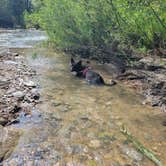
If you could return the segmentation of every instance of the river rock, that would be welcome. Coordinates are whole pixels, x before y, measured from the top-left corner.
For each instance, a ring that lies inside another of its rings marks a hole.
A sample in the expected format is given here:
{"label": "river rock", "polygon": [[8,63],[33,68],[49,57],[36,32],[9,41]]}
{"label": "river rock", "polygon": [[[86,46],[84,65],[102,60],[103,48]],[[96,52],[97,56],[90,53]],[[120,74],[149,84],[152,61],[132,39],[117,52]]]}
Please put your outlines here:
{"label": "river rock", "polygon": [[5,62],[4,60],[4,64],[9,65],[18,65],[18,63],[14,61],[10,60],[6,60]]}
{"label": "river rock", "polygon": [[143,159],[143,155],[135,150],[135,149],[132,148],[127,146],[128,145],[124,145],[120,147],[123,153],[125,154],[135,161],[142,161]]}
{"label": "river rock", "polygon": [[111,79],[109,83],[111,87],[112,86],[117,84],[117,82],[115,80]]}
{"label": "river rock", "polygon": [[90,147],[93,148],[98,148],[102,145],[101,144],[99,140],[91,140],[89,144]]}
{"label": "river rock", "polygon": [[21,91],[17,91],[17,92],[12,93],[12,97],[13,96],[17,98],[22,98],[26,95]]}
{"label": "river rock", "polygon": [[23,82],[24,85],[28,87],[36,87],[36,84],[32,81],[28,80],[30,81]]}
{"label": "river rock", "polygon": [[40,96],[40,94],[38,90],[39,89],[32,89],[30,92],[32,96],[33,99],[35,100],[39,100]]}
{"label": "river rock", "polygon": [[0,117],[0,125],[4,126],[8,123],[8,119],[4,118],[5,117]]}

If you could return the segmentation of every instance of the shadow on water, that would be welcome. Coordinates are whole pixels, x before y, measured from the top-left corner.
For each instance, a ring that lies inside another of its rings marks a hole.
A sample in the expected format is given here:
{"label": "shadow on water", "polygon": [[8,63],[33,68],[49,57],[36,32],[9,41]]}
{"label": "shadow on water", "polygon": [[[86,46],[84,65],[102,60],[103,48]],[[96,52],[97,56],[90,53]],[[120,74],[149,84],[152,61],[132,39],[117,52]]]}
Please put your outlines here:
{"label": "shadow on water", "polygon": [[[33,122],[28,122],[29,126],[28,130],[25,126],[21,126],[25,131],[21,138],[16,150],[9,159],[5,161],[6,165],[14,162],[27,165],[59,165],[91,165],[122,166],[127,165],[154,166],[152,162],[135,150],[131,143],[127,141],[125,137],[120,132],[120,126],[125,125],[132,134],[146,147],[154,151],[155,154],[160,158],[163,163],[166,163],[166,158],[165,154],[166,146],[166,133],[165,126],[162,125],[162,119],[164,122],[165,115],[158,110],[141,104],[143,99],[140,95],[136,94],[133,90],[129,89],[120,83],[118,85],[111,87],[97,87],[87,85],[85,81],[72,76],[69,71],[69,57],[61,53],[57,53],[50,49],[38,48],[33,48],[29,49],[25,49],[24,51],[30,65],[37,70],[38,76],[37,80],[40,84],[43,104],[40,104],[38,109],[40,117],[36,124]],[[95,69],[99,71],[105,79],[107,83],[111,77],[103,70],[99,70],[95,64]],[[34,51],[37,55],[34,59],[33,57]]]}

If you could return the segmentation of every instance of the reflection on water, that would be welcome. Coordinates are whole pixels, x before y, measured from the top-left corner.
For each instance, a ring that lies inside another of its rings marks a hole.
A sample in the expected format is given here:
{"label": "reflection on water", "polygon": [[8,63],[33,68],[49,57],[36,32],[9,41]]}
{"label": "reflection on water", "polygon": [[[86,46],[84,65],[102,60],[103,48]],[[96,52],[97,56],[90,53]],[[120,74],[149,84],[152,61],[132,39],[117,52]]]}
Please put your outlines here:
{"label": "reflection on water", "polygon": [[[134,92],[134,91],[125,87],[121,84],[111,87],[97,87],[87,85],[85,81],[72,76],[69,71],[69,57],[59,53],[55,53],[53,50],[47,49],[40,49],[35,48],[24,50],[30,65],[38,71],[38,76],[41,87],[43,103],[38,107],[42,117],[42,121],[38,121],[37,125],[32,125],[30,130],[24,129],[24,133],[16,150],[12,156],[6,161],[6,165],[12,161],[19,161],[20,164],[33,165],[68,165],[75,166],[79,165],[92,166],[96,165],[107,166],[122,166],[126,165],[137,166],[153,166],[154,164],[148,159],[137,152],[131,143],[127,141],[125,137],[120,132],[120,126],[125,125],[132,134],[146,147],[153,150],[157,156],[161,159],[163,163],[166,163],[166,158],[165,154],[166,146],[166,131],[162,123],[165,117],[158,109],[151,108],[151,107],[142,105],[142,97]],[[111,78],[106,72],[99,70],[106,82]],[[37,52],[37,56],[34,60],[32,57],[34,52]],[[96,65],[96,71],[98,68]]]}

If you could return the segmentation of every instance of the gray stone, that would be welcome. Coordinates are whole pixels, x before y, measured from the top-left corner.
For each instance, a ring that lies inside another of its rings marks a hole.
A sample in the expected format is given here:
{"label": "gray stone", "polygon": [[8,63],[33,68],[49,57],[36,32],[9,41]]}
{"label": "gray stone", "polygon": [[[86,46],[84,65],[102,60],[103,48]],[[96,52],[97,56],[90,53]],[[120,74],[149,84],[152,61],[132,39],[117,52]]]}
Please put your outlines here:
{"label": "gray stone", "polygon": [[26,95],[21,91],[17,91],[17,92],[12,93],[12,97],[13,96],[17,98],[22,98]]}
{"label": "gray stone", "polygon": [[23,83],[23,84],[28,87],[36,87],[36,84],[32,81],[30,80]]}
{"label": "gray stone", "polygon": [[142,161],[143,159],[143,155],[135,150],[136,149],[131,148],[126,145],[122,145],[124,146],[121,146],[122,152],[128,156],[132,159],[136,161]]}
{"label": "gray stone", "polygon": [[10,65],[17,65],[18,63],[14,61],[8,60],[3,62],[5,63],[3,64]]}

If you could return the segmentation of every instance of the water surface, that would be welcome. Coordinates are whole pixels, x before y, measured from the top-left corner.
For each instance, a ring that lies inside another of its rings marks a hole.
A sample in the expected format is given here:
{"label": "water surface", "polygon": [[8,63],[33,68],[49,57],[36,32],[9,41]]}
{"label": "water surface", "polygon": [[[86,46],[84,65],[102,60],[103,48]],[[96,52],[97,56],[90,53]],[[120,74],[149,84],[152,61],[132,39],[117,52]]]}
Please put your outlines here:
{"label": "water surface", "polygon": [[[8,160],[4,161],[6,165],[54,165],[69,165],[75,166],[80,165],[91,166],[95,165],[108,166],[122,166],[126,165],[137,166],[153,166],[154,164],[150,160],[138,153],[132,144],[126,140],[126,138],[120,131],[121,126],[125,125],[128,130],[136,138],[146,147],[152,150],[160,158],[163,163],[166,163],[166,158],[165,154],[166,148],[166,130],[162,123],[165,119],[164,113],[160,112],[158,108],[153,108],[149,106],[142,105],[143,97],[132,90],[119,83],[115,86],[111,87],[99,87],[87,85],[85,81],[72,76],[69,70],[69,62],[70,56],[62,53],[58,53],[51,49],[41,48],[31,48],[27,49],[18,49],[18,51],[23,52],[29,63],[38,73],[38,78],[34,78],[40,85],[42,97],[42,104],[38,105],[38,110],[34,110],[33,118],[28,119],[24,119],[22,123],[14,127],[22,129],[24,132],[15,151]],[[5,46],[18,48],[29,47],[33,46],[37,39],[45,39],[45,36],[42,37],[40,32],[35,32],[31,33],[24,31],[15,32],[10,31],[12,42],[7,43],[6,38],[10,36],[8,32],[0,34],[0,45],[4,47],[2,40],[6,41]],[[94,64],[94,68],[102,75],[107,83],[111,77],[103,70],[101,66]],[[20,41],[24,41],[22,45]],[[37,56],[32,56],[37,53]],[[19,37],[19,42],[17,41]]]}

